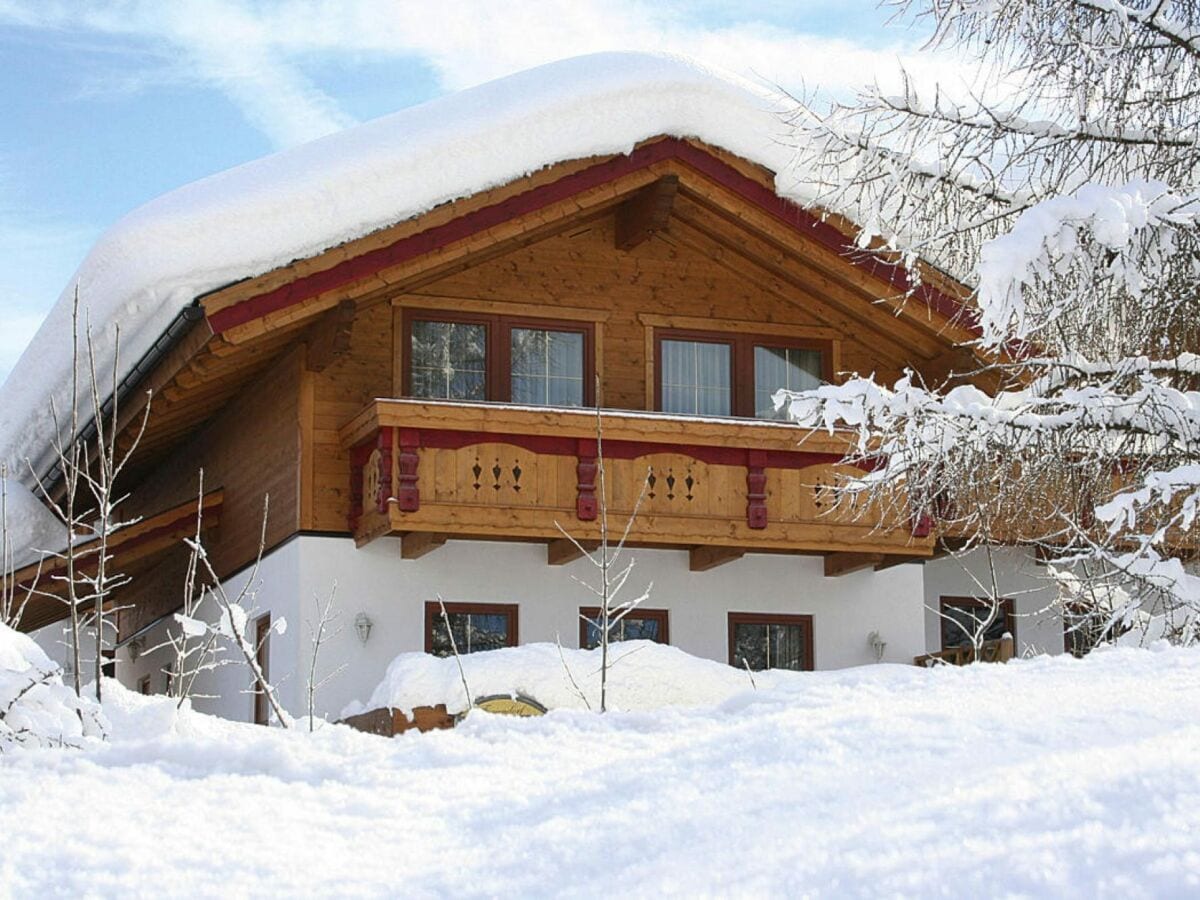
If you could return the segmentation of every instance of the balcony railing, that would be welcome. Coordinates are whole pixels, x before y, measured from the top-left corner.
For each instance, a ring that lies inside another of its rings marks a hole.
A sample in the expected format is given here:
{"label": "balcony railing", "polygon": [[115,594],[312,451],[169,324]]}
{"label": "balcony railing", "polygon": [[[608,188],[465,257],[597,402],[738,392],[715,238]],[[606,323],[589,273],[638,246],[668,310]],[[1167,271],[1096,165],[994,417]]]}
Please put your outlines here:
{"label": "balcony railing", "polygon": [[[845,476],[860,473],[841,462],[851,440],[847,435],[805,431],[787,423],[674,417],[648,413],[604,411],[601,435],[610,527],[619,534],[645,486],[645,493],[628,539],[640,545],[724,548],[761,551],[842,552],[897,558],[930,556],[933,540],[906,517],[876,509],[834,503]],[[561,539],[560,526],[581,542],[599,538],[600,455],[596,411],[410,400],[376,399],[340,431],[341,441],[350,454],[351,530],[360,544],[385,534],[540,540]],[[888,503],[887,510],[904,509],[902,504]]]}

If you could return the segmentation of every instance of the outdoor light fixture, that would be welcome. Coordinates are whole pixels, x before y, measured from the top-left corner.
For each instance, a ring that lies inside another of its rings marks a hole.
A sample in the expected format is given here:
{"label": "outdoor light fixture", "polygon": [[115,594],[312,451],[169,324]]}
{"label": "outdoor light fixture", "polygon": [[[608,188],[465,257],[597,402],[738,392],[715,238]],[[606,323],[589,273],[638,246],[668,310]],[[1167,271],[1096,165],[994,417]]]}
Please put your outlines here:
{"label": "outdoor light fixture", "polygon": [[129,656],[131,661],[136,661],[142,653],[143,647],[141,639],[133,639],[128,645]]}
{"label": "outdoor light fixture", "polygon": [[887,645],[880,635],[878,631],[872,631],[868,636],[868,642],[874,653],[876,662],[881,662],[883,658],[885,649]]}
{"label": "outdoor light fixture", "polygon": [[365,612],[359,612],[355,618],[354,625],[361,643],[365,645],[368,640],[373,624],[372,620]]}

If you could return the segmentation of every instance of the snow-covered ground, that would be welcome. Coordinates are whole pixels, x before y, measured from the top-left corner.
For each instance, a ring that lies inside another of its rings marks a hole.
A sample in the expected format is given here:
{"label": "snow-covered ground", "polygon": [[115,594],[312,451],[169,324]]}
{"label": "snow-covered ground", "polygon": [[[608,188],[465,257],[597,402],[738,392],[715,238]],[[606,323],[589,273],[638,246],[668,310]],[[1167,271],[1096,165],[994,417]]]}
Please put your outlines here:
{"label": "snow-covered ground", "polygon": [[1064,657],[935,670],[883,665],[833,672],[770,676],[731,694],[713,680],[721,699],[713,704],[607,714],[564,708],[533,720],[474,713],[456,730],[381,739],[330,726],[310,735],[231,723],[188,712],[176,715],[168,701],[110,690],[111,737],[78,750],[20,749],[0,755],[0,895],[471,895],[703,894],[857,896],[875,895],[1194,896],[1200,893],[1200,649],[1099,651],[1084,661]]}

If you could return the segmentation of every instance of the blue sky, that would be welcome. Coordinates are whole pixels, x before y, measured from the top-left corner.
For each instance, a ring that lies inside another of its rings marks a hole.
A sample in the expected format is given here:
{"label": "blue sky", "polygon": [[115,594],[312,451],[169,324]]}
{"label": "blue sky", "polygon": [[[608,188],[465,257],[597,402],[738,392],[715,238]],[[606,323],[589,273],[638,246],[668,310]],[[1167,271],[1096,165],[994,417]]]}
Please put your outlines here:
{"label": "blue sky", "polygon": [[610,48],[679,51],[798,91],[819,87],[846,98],[862,81],[894,79],[900,64],[936,78],[955,68],[955,62],[913,58],[923,32],[884,26],[891,13],[877,9],[874,0],[807,0],[730,4],[706,0],[570,0],[500,3],[490,0],[443,0],[441,4],[375,0],[280,0],[268,4],[236,0],[0,1],[0,275],[0,379],[5,375],[99,234],[123,214],[167,190],[265,154],[433,97],[561,57]]}

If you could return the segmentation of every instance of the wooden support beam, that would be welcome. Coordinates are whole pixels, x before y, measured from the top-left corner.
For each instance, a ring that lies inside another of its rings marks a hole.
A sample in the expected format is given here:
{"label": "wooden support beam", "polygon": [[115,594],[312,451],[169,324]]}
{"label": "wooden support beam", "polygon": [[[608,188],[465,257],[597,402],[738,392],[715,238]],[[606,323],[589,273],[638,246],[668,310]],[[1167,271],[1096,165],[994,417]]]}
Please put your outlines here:
{"label": "wooden support beam", "polygon": [[915,562],[925,562],[929,557],[895,554],[883,555],[882,560],[874,566],[875,571],[882,571],[898,565]]}
{"label": "wooden support beam", "polygon": [[679,184],[678,175],[666,175],[647,186],[619,206],[616,212],[616,248],[627,252],[660,231],[666,230]]}
{"label": "wooden support beam", "polygon": [[403,535],[401,539],[401,559],[415,560],[435,550],[447,542],[448,535],[430,532],[410,532]]}
{"label": "wooden support beam", "polygon": [[882,554],[846,552],[825,553],[824,560],[824,576],[829,577],[835,577],[868,568],[872,568],[882,563],[886,557]]}
{"label": "wooden support beam", "polygon": [[579,546],[590,552],[594,550],[600,545],[594,541],[586,541],[574,542],[565,538],[548,541],[547,548],[547,564],[551,566],[564,565],[582,557]]}
{"label": "wooden support beam", "polygon": [[357,304],[352,300],[344,300],[308,328],[306,337],[307,347],[307,369],[312,372],[321,372],[349,350],[351,333]]}
{"label": "wooden support beam", "polygon": [[718,546],[697,546],[689,549],[689,569],[693,572],[702,572],[741,558],[746,551],[741,548]]}

